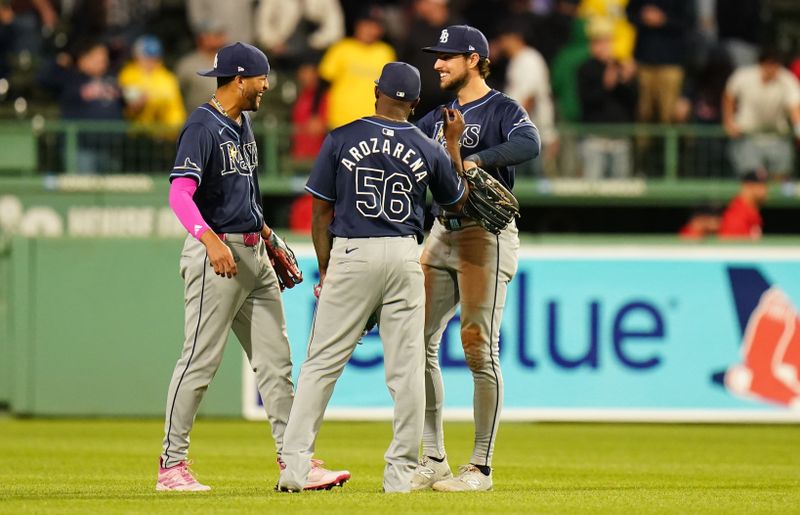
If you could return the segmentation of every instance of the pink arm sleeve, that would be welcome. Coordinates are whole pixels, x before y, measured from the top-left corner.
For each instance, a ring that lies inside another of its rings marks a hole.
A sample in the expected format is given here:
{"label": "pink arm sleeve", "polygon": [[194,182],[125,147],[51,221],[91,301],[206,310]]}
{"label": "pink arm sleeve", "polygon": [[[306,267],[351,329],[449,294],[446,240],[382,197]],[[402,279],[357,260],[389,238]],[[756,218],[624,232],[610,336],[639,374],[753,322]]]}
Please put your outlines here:
{"label": "pink arm sleeve", "polygon": [[193,195],[197,188],[197,183],[194,179],[188,178],[181,177],[173,179],[169,192],[169,203],[173,211],[181,223],[187,230],[192,235],[199,240],[203,233],[209,229],[193,199]]}

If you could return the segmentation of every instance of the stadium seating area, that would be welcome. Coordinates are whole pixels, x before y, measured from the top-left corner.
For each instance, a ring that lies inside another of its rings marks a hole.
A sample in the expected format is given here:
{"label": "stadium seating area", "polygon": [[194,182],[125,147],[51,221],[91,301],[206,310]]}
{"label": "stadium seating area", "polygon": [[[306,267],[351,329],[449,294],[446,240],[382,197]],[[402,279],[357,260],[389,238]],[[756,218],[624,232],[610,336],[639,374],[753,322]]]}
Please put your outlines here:
{"label": "stadium seating area", "polygon": [[[325,17],[309,8],[265,0],[232,2],[226,16],[206,16],[210,3],[202,0],[165,0],[98,2],[46,0],[42,2],[14,1],[0,9],[0,133],[9,151],[0,156],[0,177],[30,178],[64,174],[164,174],[171,164],[177,126],[203,97],[204,85],[191,76],[224,42],[239,39],[261,46],[272,59],[271,90],[255,119],[260,148],[263,195],[274,198],[282,211],[299,191],[315,154],[305,139],[314,140],[336,106],[326,104],[327,78],[317,67],[329,49],[344,38],[358,38],[357,27],[364,19],[378,25],[380,37],[400,59],[424,68],[433,64],[418,49],[448,24],[464,22],[479,26],[492,41],[492,86],[513,96],[527,108],[542,133],[544,150],[539,160],[519,167],[515,192],[531,215],[541,217],[543,206],[672,208],[674,220],[665,225],[677,229],[691,206],[723,203],[736,192],[742,171],[733,148],[737,142],[724,115],[723,99],[737,70],[757,66],[766,54],[780,61],[782,72],[800,74],[800,9],[791,0],[763,0],[743,2],[691,1],[675,12],[661,12],[670,22],[670,55],[658,55],[648,34],[655,30],[646,19],[647,3],[631,0],[476,1],[466,0],[384,0],[369,4],[346,0],[326,1]],[[779,222],[799,209],[795,185],[800,159],[794,159],[800,128],[787,110],[788,129],[765,129],[789,150],[788,163],[763,162],[774,178],[766,208],[779,210],[774,227],[794,233]],[[628,80],[635,97],[618,105],[591,104],[604,87],[587,77],[583,67],[598,56],[603,40],[609,43],[608,67],[619,66],[620,85]],[[167,103],[153,109],[147,102],[160,92],[147,91],[135,77],[150,65],[180,88]],[[674,62],[680,76],[673,99],[662,102],[660,89],[648,86],[648,73]],[[520,78],[511,73],[521,50],[538,55],[543,66]],[[423,83],[423,99],[432,98],[422,112],[443,100],[437,86]],[[573,214],[567,228],[593,230],[576,222],[582,216]],[[616,232],[612,216],[600,231]],[[86,74],[94,62],[100,63],[98,71]],[[642,99],[655,95],[650,109]]]}

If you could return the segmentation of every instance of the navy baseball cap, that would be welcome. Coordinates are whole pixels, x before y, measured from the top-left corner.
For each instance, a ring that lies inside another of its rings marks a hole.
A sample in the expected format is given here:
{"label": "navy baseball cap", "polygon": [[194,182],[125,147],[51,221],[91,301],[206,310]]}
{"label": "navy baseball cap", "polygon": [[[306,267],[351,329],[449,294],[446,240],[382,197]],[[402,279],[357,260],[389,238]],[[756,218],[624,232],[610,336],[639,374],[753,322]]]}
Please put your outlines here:
{"label": "navy baseball cap", "polygon": [[220,49],[215,56],[213,69],[203,72],[198,72],[198,75],[210,77],[231,77],[239,75],[247,77],[251,76],[268,75],[270,70],[269,62],[265,54],[257,48],[251,45],[239,42],[235,42]]}
{"label": "navy baseball cap", "polygon": [[419,70],[415,67],[403,62],[391,62],[384,65],[380,78],[374,82],[383,94],[391,98],[402,101],[411,102],[419,98],[421,88],[420,75]]}
{"label": "navy baseball cap", "polygon": [[423,48],[422,51],[433,53],[458,54],[476,53],[482,58],[487,58],[489,54],[489,45],[485,36],[477,29],[471,26],[465,25],[452,25],[442,30],[437,44],[433,46]]}

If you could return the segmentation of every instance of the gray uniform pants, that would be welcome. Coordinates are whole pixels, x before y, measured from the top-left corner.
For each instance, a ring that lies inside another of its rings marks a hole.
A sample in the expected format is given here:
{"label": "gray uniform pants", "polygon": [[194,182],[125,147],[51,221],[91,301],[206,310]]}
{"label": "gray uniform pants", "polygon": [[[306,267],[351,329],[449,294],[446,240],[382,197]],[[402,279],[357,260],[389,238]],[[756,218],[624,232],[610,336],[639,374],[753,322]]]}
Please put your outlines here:
{"label": "gray uniform pants", "polygon": [[503,383],[499,360],[499,335],[507,288],[517,270],[519,243],[517,227],[513,224],[496,236],[471,223],[459,231],[447,231],[437,219],[427,241],[421,260],[425,276],[426,306],[425,315],[426,367],[425,371],[426,407],[423,441],[423,454],[439,458],[445,457],[442,411],[444,400],[444,389],[438,356],[442,335],[450,319],[454,316],[457,305],[461,305],[461,339],[466,361],[474,378],[474,393],[473,404],[475,428],[474,450],[469,463],[490,466],[498,427],[503,398]]}
{"label": "gray uniform pants", "polygon": [[244,246],[241,235],[231,234],[226,242],[231,249],[237,266],[238,275],[232,278],[217,276],[207,258],[205,246],[191,236],[187,236],[180,260],[180,270],[185,282],[185,341],[168,390],[162,460],[163,467],[172,466],[187,458],[190,432],[202,397],[219,367],[231,327],[244,350],[256,375],[258,388],[270,423],[278,454],[282,451],[283,435],[293,400],[292,365],[283,309],[277,278],[261,241],[254,247]]}
{"label": "gray uniform pants", "polygon": [[309,344],[307,358],[301,369],[295,398],[285,435],[283,457],[287,467],[281,474],[281,486],[300,489],[307,478],[318,432],[336,381],[350,357],[370,315],[379,309],[379,329],[383,345],[386,383],[394,402],[393,439],[385,455],[384,488],[385,492],[405,492],[410,490],[410,481],[416,466],[424,416],[424,345],[423,340],[424,294],[423,275],[419,261],[419,248],[414,237],[386,237],[353,239],[336,238],[333,245],[329,267],[320,296]]}

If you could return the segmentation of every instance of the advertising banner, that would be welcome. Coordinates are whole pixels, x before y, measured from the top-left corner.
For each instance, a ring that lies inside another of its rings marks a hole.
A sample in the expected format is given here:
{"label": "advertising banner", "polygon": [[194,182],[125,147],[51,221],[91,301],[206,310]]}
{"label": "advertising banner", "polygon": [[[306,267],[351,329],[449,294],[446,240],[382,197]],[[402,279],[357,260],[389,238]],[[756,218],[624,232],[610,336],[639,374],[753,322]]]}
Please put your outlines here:
{"label": "advertising banner", "polygon": [[[501,332],[500,356],[504,387],[504,419],[535,420],[752,421],[800,421],[800,319],[796,308],[800,303],[800,251],[775,247],[593,246],[522,247],[517,275],[509,286]],[[384,383],[381,340],[376,329],[358,345],[336,388],[327,413],[328,418],[391,418],[392,402]],[[452,419],[471,419],[473,383],[460,343],[458,314],[444,333],[439,356],[445,383],[446,416]],[[283,295],[296,374],[303,362],[315,304],[312,292],[316,262],[310,246],[299,252],[306,282]],[[265,418],[251,374],[245,362],[244,411],[247,418]]]}

